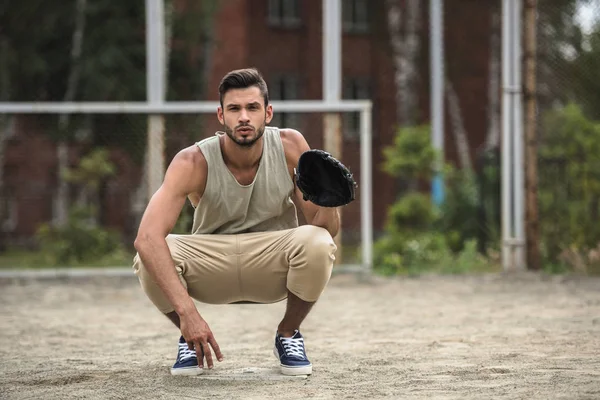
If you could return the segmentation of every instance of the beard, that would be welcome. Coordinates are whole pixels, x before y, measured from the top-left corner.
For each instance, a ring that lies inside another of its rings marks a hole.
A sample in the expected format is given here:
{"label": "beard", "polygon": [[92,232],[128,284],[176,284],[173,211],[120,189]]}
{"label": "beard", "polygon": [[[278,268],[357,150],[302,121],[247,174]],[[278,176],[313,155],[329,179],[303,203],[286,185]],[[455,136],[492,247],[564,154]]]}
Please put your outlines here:
{"label": "beard", "polygon": [[[263,122],[262,126],[257,129],[250,125],[249,124],[239,125],[232,129],[224,123],[224,128],[225,132],[230,139],[240,147],[249,148],[251,147],[263,136],[265,128],[265,124]],[[237,137],[236,138],[235,133],[239,128],[249,127],[255,132],[255,136],[251,137],[247,136]]]}

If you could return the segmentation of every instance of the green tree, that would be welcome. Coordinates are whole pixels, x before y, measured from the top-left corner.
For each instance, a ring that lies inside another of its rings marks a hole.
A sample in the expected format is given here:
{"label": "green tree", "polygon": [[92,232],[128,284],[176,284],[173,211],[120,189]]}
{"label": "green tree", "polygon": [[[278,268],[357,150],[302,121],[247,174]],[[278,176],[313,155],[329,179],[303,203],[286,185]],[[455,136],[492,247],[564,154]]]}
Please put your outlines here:
{"label": "green tree", "polygon": [[[585,114],[595,120],[600,120],[600,24],[597,24],[592,32],[582,40],[582,44],[578,51],[577,55],[571,63],[571,72],[575,79],[573,79],[574,83],[571,88],[573,93],[572,99],[581,105]],[[600,13],[600,6],[598,10]]]}
{"label": "green tree", "polygon": [[559,104],[565,105],[571,102],[581,103],[583,91],[578,90],[587,80],[597,78],[600,72],[587,68],[584,61],[581,56],[586,54],[585,46],[586,38],[578,21],[577,14],[581,6],[593,3],[593,0],[540,0],[538,7],[539,16],[538,21],[538,73],[539,85],[538,99],[542,113]]}
{"label": "green tree", "polygon": [[[106,0],[72,0],[55,3],[34,0],[25,2],[0,2],[0,94],[2,101],[144,101],[146,97],[145,3],[141,1],[117,2]],[[168,16],[170,29],[168,68],[171,72],[167,78],[167,100],[198,100],[206,97],[206,82],[214,40],[214,16],[223,0],[208,0],[200,2],[185,2],[186,8],[176,7],[173,0],[166,0],[165,7],[174,13]],[[59,116],[51,115],[27,116],[35,119],[58,144],[78,142],[83,149],[92,147],[121,148],[141,166],[146,146],[146,115],[104,114],[89,115],[73,114],[59,122]],[[193,125],[197,130],[198,120],[193,116],[167,116],[166,121],[167,133],[175,132],[167,137],[167,142],[176,141],[175,145],[167,148],[167,157],[183,142],[189,145],[189,140],[179,135],[184,125]],[[81,51],[74,62],[73,51],[78,22],[84,21],[81,38]],[[77,69],[75,86],[72,79],[75,65]]]}
{"label": "green tree", "polygon": [[580,108],[575,105],[570,105],[565,108],[548,115],[545,121],[546,135],[541,150],[540,158],[545,170],[540,177],[540,220],[547,221],[540,226],[547,262],[556,262],[560,254],[567,249],[574,248],[585,252],[597,246],[600,242],[600,228],[597,223],[600,212],[600,123],[594,122],[585,117]]}

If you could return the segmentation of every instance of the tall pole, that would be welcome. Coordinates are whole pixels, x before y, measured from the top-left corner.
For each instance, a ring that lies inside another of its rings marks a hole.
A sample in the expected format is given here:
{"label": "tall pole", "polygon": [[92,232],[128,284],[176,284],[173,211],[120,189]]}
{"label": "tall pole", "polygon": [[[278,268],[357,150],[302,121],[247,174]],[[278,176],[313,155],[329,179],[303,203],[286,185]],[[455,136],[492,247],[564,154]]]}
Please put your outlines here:
{"label": "tall pole", "polygon": [[525,11],[525,46],[526,80],[525,84],[526,94],[526,167],[526,252],[527,268],[534,270],[541,270],[541,257],[540,252],[538,203],[537,136],[537,121],[536,117],[537,101],[536,93],[537,49],[536,41],[537,37],[537,0],[526,0]]}
{"label": "tall pole", "polygon": [[[154,105],[164,103],[165,91],[165,40],[164,17],[164,0],[145,0],[146,12],[146,78],[147,102]],[[161,185],[165,169],[164,148],[164,120],[162,115],[148,115],[146,166],[148,198],[152,196]]]}
{"label": "tall pole", "polygon": [[512,17],[514,21],[513,42],[512,48],[513,50],[512,67],[514,92],[513,90],[513,116],[514,120],[513,139],[513,185],[514,207],[514,222],[515,236],[514,240],[515,268],[519,270],[524,269],[525,265],[525,185],[524,178],[525,174],[524,159],[523,111],[522,98],[522,41],[521,37],[522,29],[522,0],[513,0]]}
{"label": "tall pole", "polygon": [[361,249],[362,253],[362,263],[366,274],[371,274],[373,267],[373,251],[372,247],[373,241],[372,195],[372,145],[371,141],[372,121],[372,110],[370,109],[361,111],[361,155],[360,153],[361,161],[360,173],[361,179],[360,191],[361,201],[361,237],[363,245]]}
{"label": "tall pole", "polygon": [[501,175],[502,209],[502,261],[504,270],[522,269],[525,263],[524,203],[523,124],[521,77],[521,0],[503,0],[502,7],[502,33],[503,37],[502,48],[503,69],[502,73],[503,89],[502,116],[502,156],[501,161],[502,171]]}
{"label": "tall pole", "polygon": [[[323,14],[322,45],[323,55],[322,53],[323,99],[327,102],[335,102],[341,100],[341,88],[342,66],[341,62],[342,46],[341,40],[342,36],[342,11],[341,0],[322,0]],[[342,159],[343,142],[341,124],[341,119],[339,113],[328,113],[324,115],[323,125],[324,135],[323,141],[324,145],[324,149],[338,159]],[[336,255],[336,264],[342,263],[342,230],[340,229],[334,240],[338,248]],[[340,221],[341,219],[341,208],[340,210]]]}
{"label": "tall pole", "polygon": [[513,262],[512,246],[510,242],[513,236],[512,223],[512,214],[511,177],[511,133],[512,128],[511,113],[511,38],[513,29],[510,11],[512,0],[503,0],[502,5],[502,76],[503,88],[502,111],[502,129],[501,152],[501,205],[502,243],[502,253],[501,257],[504,271],[512,268]]}
{"label": "tall pole", "polygon": [[435,205],[441,205],[444,199],[444,182],[441,170],[444,164],[444,75],[445,77],[444,68],[443,7],[443,0],[430,0],[430,62],[431,84],[431,123],[432,127],[431,134],[431,139],[434,150],[438,151],[437,167],[439,171],[434,177],[432,184],[432,199]]}

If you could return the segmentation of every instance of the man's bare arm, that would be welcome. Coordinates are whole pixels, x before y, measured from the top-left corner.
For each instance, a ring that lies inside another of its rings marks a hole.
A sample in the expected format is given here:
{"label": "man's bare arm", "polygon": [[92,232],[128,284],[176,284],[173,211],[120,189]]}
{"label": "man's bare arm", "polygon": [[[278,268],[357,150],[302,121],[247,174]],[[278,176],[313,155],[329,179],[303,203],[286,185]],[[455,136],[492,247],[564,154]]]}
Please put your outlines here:
{"label": "man's bare arm", "polygon": [[[294,182],[295,190],[294,188],[295,201],[298,205],[306,219],[307,223],[327,229],[333,238],[338,233],[340,226],[339,212],[337,208],[331,207],[321,207],[309,201],[304,200],[301,192]],[[301,154],[310,149],[309,145],[301,133],[297,131],[289,129],[284,129],[281,131],[288,167],[293,175],[293,170],[297,165]]]}
{"label": "man's bare arm", "polygon": [[193,179],[200,174],[188,149],[176,155],[168,168],[162,185],[152,197],[142,218],[134,245],[145,267],[180,316],[195,310],[193,302],[179,279],[165,239],[174,226],[180,214],[188,195],[196,190],[197,184]]}
{"label": "man's bare arm", "polygon": [[206,164],[204,159],[198,160],[199,156],[194,147],[182,151],[176,155],[167,170],[163,184],[152,197],[141,221],[137,237],[135,241],[135,247],[145,267],[174,308],[180,319],[180,330],[188,344],[189,348],[196,351],[200,366],[203,366],[205,358],[209,368],[213,368],[211,346],[219,362],[223,360],[223,356],[211,330],[206,322],[200,315],[187,291],[180,281],[165,238],[170,232],[175,224],[189,194],[195,193],[201,196],[206,182]]}

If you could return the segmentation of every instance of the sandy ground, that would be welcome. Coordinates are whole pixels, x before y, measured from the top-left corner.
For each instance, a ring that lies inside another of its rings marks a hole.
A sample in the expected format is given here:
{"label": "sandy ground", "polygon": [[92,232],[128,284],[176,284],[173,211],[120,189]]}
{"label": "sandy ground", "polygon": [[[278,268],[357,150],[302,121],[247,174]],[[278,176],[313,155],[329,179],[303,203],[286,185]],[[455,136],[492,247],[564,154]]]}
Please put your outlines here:
{"label": "sandy ground", "polygon": [[55,281],[0,281],[0,399],[346,399],[410,398],[415,399],[600,399],[600,279],[542,278],[528,274],[515,276],[443,277],[406,278],[362,283],[352,276],[334,276],[326,292],[303,325],[308,354],[315,367],[309,378],[283,378],[278,372],[272,352],[273,333],[283,311],[284,303],[272,305],[198,306],[211,327],[227,359],[201,377],[171,377],[168,370],[174,359],[178,332],[150,304],[133,278]]}

